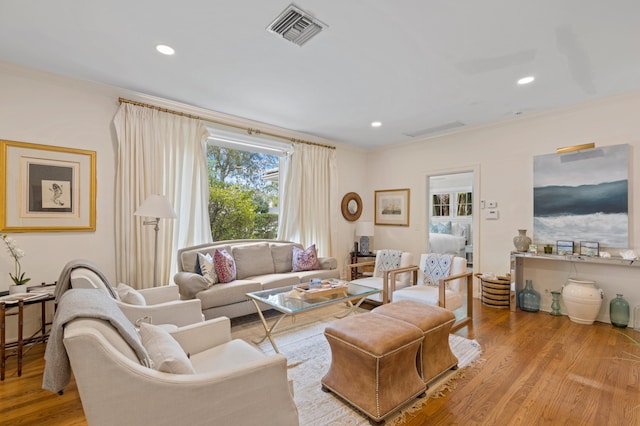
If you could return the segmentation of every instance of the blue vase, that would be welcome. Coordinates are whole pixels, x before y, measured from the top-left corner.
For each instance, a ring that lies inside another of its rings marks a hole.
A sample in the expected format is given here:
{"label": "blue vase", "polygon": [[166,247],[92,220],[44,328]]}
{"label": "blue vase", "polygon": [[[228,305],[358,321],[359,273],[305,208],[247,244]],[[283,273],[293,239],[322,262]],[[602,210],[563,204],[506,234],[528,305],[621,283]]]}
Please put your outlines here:
{"label": "blue vase", "polygon": [[610,320],[612,324],[616,327],[626,328],[629,323],[630,314],[630,310],[628,302],[624,299],[622,294],[617,294],[616,298],[611,300],[610,305]]}
{"label": "blue vase", "polygon": [[540,304],[541,298],[540,293],[533,289],[532,280],[526,280],[526,285],[524,289],[518,294],[518,300],[521,310],[531,312],[538,312],[540,308]]}

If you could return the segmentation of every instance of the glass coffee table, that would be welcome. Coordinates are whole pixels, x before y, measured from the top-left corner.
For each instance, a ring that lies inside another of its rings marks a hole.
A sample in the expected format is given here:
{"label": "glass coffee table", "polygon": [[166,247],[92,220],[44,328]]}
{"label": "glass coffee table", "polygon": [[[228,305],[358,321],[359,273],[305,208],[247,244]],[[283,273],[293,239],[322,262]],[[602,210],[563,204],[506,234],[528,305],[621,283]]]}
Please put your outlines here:
{"label": "glass coffee table", "polygon": [[[265,337],[254,343],[261,343],[268,337],[276,353],[280,353],[273,339],[273,333],[276,328],[285,317],[297,315],[301,313],[339,303],[346,303],[348,310],[344,316],[356,312],[361,303],[369,296],[381,292],[381,290],[335,279],[330,281],[332,286],[318,289],[309,289],[307,284],[302,284],[298,286],[290,286],[248,293],[246,294],[254,303],[265,330]],[[260,307],[259,302],[267,305],[283,314],[269,327]],[[357,300],[356,304],[352,302]]]}

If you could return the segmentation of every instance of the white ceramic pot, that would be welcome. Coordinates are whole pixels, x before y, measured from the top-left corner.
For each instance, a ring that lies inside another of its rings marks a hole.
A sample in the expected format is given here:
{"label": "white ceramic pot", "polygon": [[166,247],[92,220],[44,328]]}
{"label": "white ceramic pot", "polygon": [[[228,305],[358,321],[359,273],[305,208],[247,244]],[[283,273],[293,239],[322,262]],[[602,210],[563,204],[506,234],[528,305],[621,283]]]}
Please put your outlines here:
{"label": "white ceramic pot", "polygon": [[27,291],[27,285],[25,284],[21,285],[10,285],[9,288],[9,293],[11,294],[26,293]]}
{"label": "white ceramic pot", "polygon": [[595,285],[595,281],[573,279],[569,278],[566,284],[562,286],[562,297],[568,313],[569,318],[574,322],[582,324],[593,324],[599,312],[604,296],[604,292]]}

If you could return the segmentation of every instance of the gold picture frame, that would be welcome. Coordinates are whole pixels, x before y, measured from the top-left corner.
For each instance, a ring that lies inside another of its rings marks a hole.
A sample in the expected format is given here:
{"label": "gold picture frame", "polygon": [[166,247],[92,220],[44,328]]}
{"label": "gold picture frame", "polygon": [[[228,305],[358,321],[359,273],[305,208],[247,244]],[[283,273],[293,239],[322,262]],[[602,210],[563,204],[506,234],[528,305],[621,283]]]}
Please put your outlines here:
{"label": "gold picture frame", "polygon": [[409,226],[410,222],[410,189],[406,188],[405,189],[383,190],[375,190],[375,225],[404,226]]}
{"label": "gold picture frame", "polygon": [[0,140],[0,162],[3,168],[0,185],[0,232],[44,232],[95,231],[96,223],[96,152],[85,150],[4,140]]}

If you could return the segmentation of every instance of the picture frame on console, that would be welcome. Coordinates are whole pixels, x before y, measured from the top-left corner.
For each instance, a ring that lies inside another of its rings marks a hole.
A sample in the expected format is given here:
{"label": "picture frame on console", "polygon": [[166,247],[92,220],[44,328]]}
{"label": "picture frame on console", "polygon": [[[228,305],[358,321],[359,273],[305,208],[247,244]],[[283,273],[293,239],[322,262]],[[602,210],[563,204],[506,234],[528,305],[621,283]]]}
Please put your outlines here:
{"label": "picture frame on console", "polygon": [[5,171],[5,178],[0,188],[0,230],[10,232],[49,232],[72,231],[95,231],[96,219],[96,152],[71,148],[2,140],[0,144],[0,161]]}
{"label": "picture frame on console", "polygon": [[557,243],[557,254],[560,255],[572,255],[573,253],[573,248],[574,244],[573,241],[568,241],[558,240]]}
{"label": "picture frame on console", "polygon": [[410,189],[406,188],[405,189],[379,190],[375,190],[375,225],[405,226],[409,226],[410,220]]}
{"label": "picture frame on console", "polygon": [[580,244],[580,255],[591,257],[597,257],[599,254],[599,243],[597,242],[585,241],[581,241]]}

